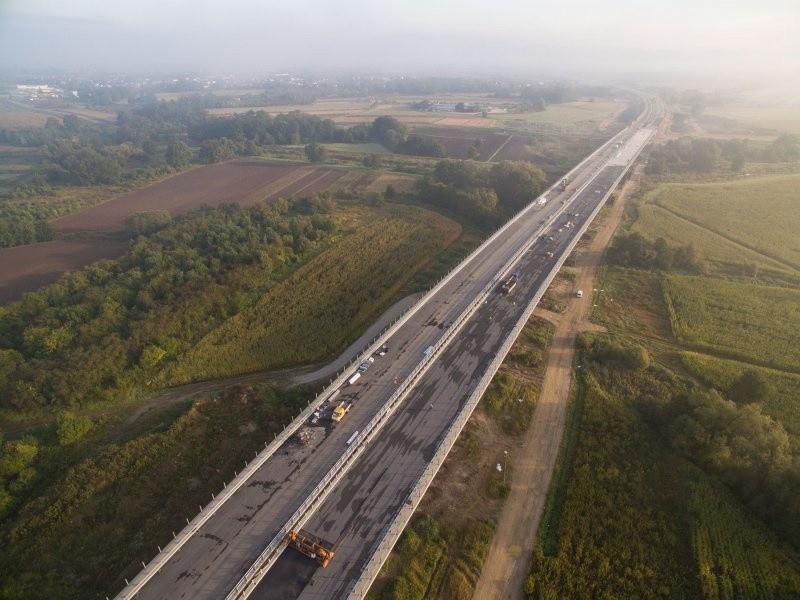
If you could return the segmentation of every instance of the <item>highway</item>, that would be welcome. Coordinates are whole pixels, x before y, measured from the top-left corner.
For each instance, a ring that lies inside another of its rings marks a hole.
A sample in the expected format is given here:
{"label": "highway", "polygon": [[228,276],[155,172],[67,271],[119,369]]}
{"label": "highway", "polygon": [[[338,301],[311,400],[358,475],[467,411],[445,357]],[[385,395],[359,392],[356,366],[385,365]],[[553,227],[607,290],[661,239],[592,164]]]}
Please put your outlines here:
{"label": "highway", "polygon": [[[266,548],[347,450],[360,452],[339,481],[331,485],[328,496],[303,517],[303,528],[331,542],[337,554],[326,569],[296,552],[287,550],[267,573],[253,596],[264,598],[329,598],[342,597],[359,575],[372,550],[381,539],[387,522],[393,517],[433,455],[441,438],[482,376],[513,325],[576,240],[578,234],[647,141],[652,130],[632,126],[575,168],[567,191],[548,190],[545,203],[531,205],[469,257],[450,278],[422,300],[385,342],[389,351],[375,360],[354,385],[342,385],[336,400],[354,403],[341,423],[317,422],[307,446],[291,440],[279,446],[229,498],[164,559],[164,564],[141,573],[136,584],[124,589],[117,598],[224,598]],[[409,391],[370,442],[362,446],[357,439],[352,450],[346,442],[357,432],[363,433],[375,414],[407,384]],[[500,282],[512,270],[520,274],[518,286],[507,296],[496,291]],[[427,357],[424,352],[444,338],[451,340],[435,356]],[[423,363],[427,370],[412,376]]]}
{"label": "highway", "polygon": [[[298,597],[302,599],[338,598],[344,595],[350,583],[359,576],[361,568],[389,518],[396,512],[434,453],[438,440],[456,416],[499,349],[507,332],[514,326],[527,304],[524,299],[531,297],[541,287],[558,255],[570,240],[568,222],[581,220],[565,213],[548,229],[554,240],[540,239],[514,268],[520,275],[520,282],[508,296],[495,291],[479,308],[454,341],[444,349],[439,358],[419,382],[370,448],[350,470],[332,494],[304,526],[305,530],[333,543],[337,555],[326,569],[316,569]],[[297,598],[295,581],[285,576],[289,569],[282,565],[283,559],[295,564],[295,552],[285,552],[265,578],[253,598]],[[589,214],[602,196],[621,174],[623,166],[605,167],[587,188],[570,205],[570,214]],[[532,241],[525,223],[511,235],[519,244]]]}

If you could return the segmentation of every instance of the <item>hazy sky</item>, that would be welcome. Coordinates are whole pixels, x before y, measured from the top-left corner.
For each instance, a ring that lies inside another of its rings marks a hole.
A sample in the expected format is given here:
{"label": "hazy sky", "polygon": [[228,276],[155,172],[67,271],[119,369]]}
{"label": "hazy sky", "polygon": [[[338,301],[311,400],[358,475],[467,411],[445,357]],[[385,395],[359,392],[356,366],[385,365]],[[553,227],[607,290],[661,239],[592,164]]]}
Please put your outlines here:
{"label": "hazy sky", "polygon": [[61,0],[0,0],[0,66],[83,67],[106,69],[189,69],[212,72],[264,73],[302,68],[316,71],[370,69],[383,72],[466,73],[508,73],[577,76],[639,76],[681,73],[706,80],[739,75],[738,79],[798,76],[800,69],[800,0],[676,0],[649,2],[645,0],[481,0],[411,0],[388,2],[371,0]]}

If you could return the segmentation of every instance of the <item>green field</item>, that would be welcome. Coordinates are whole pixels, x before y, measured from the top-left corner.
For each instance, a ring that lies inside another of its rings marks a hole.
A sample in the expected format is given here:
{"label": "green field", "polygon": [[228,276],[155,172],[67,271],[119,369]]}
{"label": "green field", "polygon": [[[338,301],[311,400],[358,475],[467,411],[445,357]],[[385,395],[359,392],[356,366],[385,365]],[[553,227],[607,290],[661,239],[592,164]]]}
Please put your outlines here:
{"label": "green field", "polygon": [[655,204],[643,203],[638,207],[636,220],[631,227],[631,231],[638,232],[651,241],[660,237],[665,239],[671,246],[683,246],[691,244],[699,256],[717,270],[724,272],[730,272],[738,267],[755,264],[761,269],[767,269],[784,273],[794,273],[792,269],[781,263],[743,245],[734,240],[709,230]]}
{"label": "green field", "polygon": [[613,118],[614,115],[624,104],[607,100],[600,101],[577,101],[550,105],[543,111],[523,113],[490,114],[491,119],[506,127],[518,127],[523,126],[534,127],[538,125],[555,125],[575,127],[579,125],[584,125],[590,122],[595,127],[602,121]]}
{"label": "green field", "polygon": [[779,132],[784,132],[800,134],[800,111],[796,105],[761,106],[740,104],[731,104],[722,106],[707,106],[704,110],[704,114],[730,119],[745,125],[760,128],[770,129]]}
{"label": "green field", "polygon": [[800,557],[790,549],[776,542],[775,536],[760,523],[752,519],[738,507],[727,492],[703,479],[690,483],[691,495],[689,507],[695,518],[692,529],[692,543],[704,597],[711,599],[742,598],[765,599],[796,597],[800,590]]}
{"label": "green field", "polygon": [[0,192],[13,188],[20,175],[22,175],[35,165],[39,164],[42,160],[41,154],[38,149],[26,148],[20,148],[5,146],[0,146]]}
{"label": "green field", "polygon": [[392,152],[379,143],[332,143],[323,145],[330,150],[355,153],[391,155]]}
{"label": "green field", "polygon": [[655,203],[713,232],[790,266],[800,270],[800,246],[798,232],[800,228],[800,205],[797,200],[800,187],[800,174],[774,177],[742,180],[732,182],[691,185],[667,185],[655,197]]}
{"label": "green field", "polygon": [[40,127],[44,126],[48,119],[48,115],[42,113],[13,106],[4,103],[0,103],[0,128],[11,129],[19,129],[27,127]]}
{"label": "green field", "polygon": [[664,278],[664,289],[674,335],[681,343],[748,359],[755,363],[800,371],[800,346],[797,339],[797,328],[800,323],[800,290],[690,276],[671,275]]}
{"label": "green field", "polygon": [[[662,237],[672,249],[691,244],[702,267],[699,275],[675,274],[653,264],[651,268],[608,266],[599,280],[594,312],[610,333],[589,335],[579,341],[581,370],[562,457],[539,534],[539,543],[525,591],[530,600],[549,598],[800,598],[800,512],[797,504],[800,431],[800,290],[798,272],[800,216],[796,198],[800,177],[780,177],[715,184],[662,186],[636,204],[629,229],[652,241]],[[651,361],[624,360],[626,347],[634,358],[637,347],[651,356]]]}
{"label": "green field", "polygon": [[527,597],[533,599],[560,598],[685,598],[697,596],[689,537],[684,525],[688,516],[683,504],[686,472],[685,466],[668,452],[627,406],[589,375],[582,390],[581,409],[572,416],[579,422],[571,461],[558,467],[567,470],[562,503],[539,529],[539,543],[525,590]]}

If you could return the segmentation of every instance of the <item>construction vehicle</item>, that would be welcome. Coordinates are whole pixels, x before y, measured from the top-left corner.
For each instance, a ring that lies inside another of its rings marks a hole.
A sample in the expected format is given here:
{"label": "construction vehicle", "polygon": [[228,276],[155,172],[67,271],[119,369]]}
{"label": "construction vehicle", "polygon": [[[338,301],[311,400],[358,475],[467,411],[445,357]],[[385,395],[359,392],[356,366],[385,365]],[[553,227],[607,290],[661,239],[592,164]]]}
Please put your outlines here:
{"label": "construction vehicle", "polygon": [[352,406],[352,403],[344,402],[340,402],[334,409],[331,415],[331,420],[335,422],[340,422]]}
{"label": "construction vehicle", "polygon": [[303,530],[291,530],[286,538],[286,544],[318,562],[323,568],[326,567],[335,554],[332,548],[332,544]]}
{"label": "construction vehicle", "polygon": [[503,294],[507,295],[513,290],[517,283],[519,279],[518,273],[512,273],[509,278],[504,281],[501,286],[500,290]]}

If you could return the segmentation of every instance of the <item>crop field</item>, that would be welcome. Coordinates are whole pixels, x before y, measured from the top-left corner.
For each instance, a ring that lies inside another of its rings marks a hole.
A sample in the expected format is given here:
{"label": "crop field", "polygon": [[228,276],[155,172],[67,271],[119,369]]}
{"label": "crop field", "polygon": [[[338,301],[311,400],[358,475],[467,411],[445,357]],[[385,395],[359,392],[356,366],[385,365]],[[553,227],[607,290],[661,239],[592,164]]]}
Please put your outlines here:
{"label": "crop field", "polygon": [[774,536],[759,523],[751,519],[733,503],[725,491],[704,481],[698,481],[691,484],[690,509],[695,518],[692,529],[692,543],[704,598],[790,598],[800,590],[799,557],[789,549],[776,546]]}
{"label": "crop field", "polygon": [[702,277],[670,275],[664,279],[664,291],[674,335],[680,342],[700,348],[748,359],[757,364],[795,370],[800,370],[800,346],[797,339],[797,332],[800,327],[800,290],[766,286]]}
{"label": "crop field", "polygon": [[679,246],[692,245],[698,256],[724,271],[729,271],[735,266],[755,264],[760,268],[783,272],[792,271],[786,265],[751,249],[735,241],[679,216],[655,204],[646,203],[638,206],[636,222],[631,226],[631,231],[640,233],[646,238],[652,241],[660,237],[665,239],[670,246]]}
{"label": "crop field", "polygon": [[[183,173],[135,191],[121,194],[119,186],[74,187],[59,189],[54,196],[42,200],[52,205],[55,214],[67,212],[66,207],[90,207],[51,221],[54,230],[62,232],[105,232],[123,229],[126,216],[136,212],[165,209],[175,216],[204,204],[217,205],[223,202],[253,203],[257,200],[316,193],[334,187],[355,192],[383,192],[390,183],[399,192],[411,191],[415,181],[413,177],[383,172],[358,170],[350,171],[301,166],[239,161],[200,168]],[[124,253],[125,244],[94,240],[90,241],[63,241],[35,244],[0,250],[0,304],[18,299],[22,294],[58,280],[65,272],[79,269],[97,260],[117,257]]]}
{"label": "crop field", "polygon": [[322,99],[310,104],[302,104],[248,107],[221,108],[209,109],[208,114],[222,116],[243,113],[253,110],[262,110],[271,114],[288,113],[294,111],[298,111],[333,120],[339,125],[348,126],[359,124],[370,123],[380,116],[389,115],[409,124],[418,123],[427,124],[432,123],[440,119],[440,114],[414,110],[409,107],[409,103],[420,98],[404,97],[395,100],[389,99],[383,99],[376,101],[366,97],[361,98],[341,98]]}
{"label": "crop field", "polygon": [[472,129],[459,128],[425,127],[417,127],[412,130],[414,134],[434,139],[444,147],[448,158],[457,159],[467,159],[470,148],[475,144],[478,152],[475,160],[487,161],[507,142],[510,136],[506,134],[494,133],[489,133]]}
{"label": "crop field", "polygon": [[768,381],[772,391],[763,402],[763,411],[784,425],[787,431],[794,435],[800,435],[800,375],[751,365],[737,361],[719,358],[694,352],[685,351],[680,353],[681,361],[688,370],[707,384],[725,393],[746,370],[756,370]]}
{"label": "crop field", "polygon": [[509,134],[494,132],[486,132],[469,128],[415,127],[413,133],[435,139],[444,147],[448,157],[456,159],[467,159],[471,147],[477,143],[477,155],[475,160],[497,162],[508,160],[525,160],[533,162],[548,173],[562,173],[569,169],[578,159],[598,146],[601,142],[586,138],[566,138],[544,134],[540,135]]}
{"label": "crop field", "polygon": [[345,143],[328,143],[323,144],[327,149],[337,151],[370,154],[388,155],[392,152],[379,143],[355,143],[351,144]]}
{"label": "crop field", "polygon": [[138,190],[120,196],[106,203],[54,220],[51,224],[54,229],[61,232],[90,231],[110,231],[123,229],[125,218],[132,213],[166,209],[173,217],[203,205],[215,206],[229,201],[249,206],[260,200],[269,200],[301,194],[310,194],[328,189],[343,175],[344,171],[305,166],[272,164],[263,162],[233,161],[191,170]]}
{"label": "crop field", "polygon": [[0,145],[0,188],[8,184],[13,184],[17,177],[41,161],[41,155],[37,149],[16,147]]}
{"label": "crop field", "polygon": [[547,161],[546,157],[536,151],[537,144],[532,137],[517,135],[512,135],[506,144],[499,148],[493,159],[494,162],[509,160],[531,160],[541,167],[543,162]]}
{"label": "crop field", "polygon": [[476,117],[470,114],[460,116],[450,116],[439,118],[433,121],[436,126],[447,127],[454,127],[489,128],[497,127],[497,123],[490,119],[482,117]]}
{"label": "crop field", "polygon": [[0,305],[18,299],[24,293],[57,281],[65,272],[79,269],[100,259],[120,257],[125,251],[128,245],[123,242],[99,240],[89,241],[54,241],[15,247],[0,249]]}
{"label": "crop field", "polygon": [[416,178],[411,176],[391,173],[371,171],[361,171],[353,170],[345,173],[336,183],[336,189],[351,192],[378,192],[383,193],[389,185],[393,186],[396,192],[409,192],[413,190],[416,182]]}
{"label": "crop field", "polygon": [[4,102],[0,102],[0,128],[13,129],[18,129],[28,127],[40,127],[44,126],[47,120],[48,116],[42,113],[31,110],[27,110]]}
{"label": "crop field", "polygon": [[732,182],[689,185],[668,185],[654,198],[657,204],[716,233],[793,267],[800,268],[800,208],[797,191],[800,187],[800,174],[765,178],[747,179]]}
{"label": "crop field", "polygon": [[773,130],[777,132],[784,132],[800,134],[800,111],[797,105],[758,106],[741,103],[721,106],[707,106],[704,111],[704,115],[714,116],[732,120],[746,126]]}
{"label": "crop field", "polygon": [[491,114],[490,118],[497,122],[498,126],[527,129],[537,131],[541,130],[552,131],[583,131],[595,129],[602,124],[609,122],[624,105],[620,102],[604,100],[595,102],[585,101],[579,101],[550,105],[543,111],[524,113],[509,113]]}

